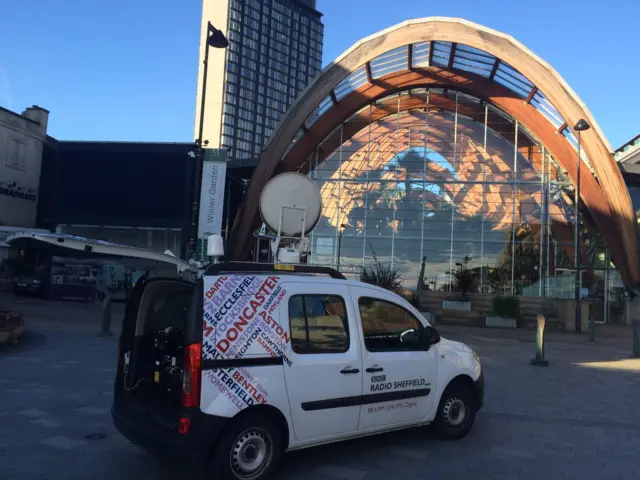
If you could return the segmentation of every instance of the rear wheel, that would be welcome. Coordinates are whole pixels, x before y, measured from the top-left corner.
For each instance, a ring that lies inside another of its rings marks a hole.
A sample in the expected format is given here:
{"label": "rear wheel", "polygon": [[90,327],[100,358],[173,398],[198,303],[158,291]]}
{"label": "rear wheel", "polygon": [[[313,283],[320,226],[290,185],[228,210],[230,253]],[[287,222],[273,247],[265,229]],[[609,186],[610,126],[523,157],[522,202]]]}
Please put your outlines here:
{"label": "rear wheel", "polygon": [[277,424],[265,415],[246,414],[234,421],[221,437],[214,450],[210,465],[211,478],[219,478],[225,480],[262,480],[270,478],[276,468],[282,453],[282,436]]}
{"label": "rear wheel", "polygon": [[449,440],[454,440],[462,438],[468,434],[472,428],[474,423],[476,410],[473,395],[469,388],[463,382],[456,382],[449,385],[446,389],[441,398],[436,418],[434,422],[435,431],[441,438]]}

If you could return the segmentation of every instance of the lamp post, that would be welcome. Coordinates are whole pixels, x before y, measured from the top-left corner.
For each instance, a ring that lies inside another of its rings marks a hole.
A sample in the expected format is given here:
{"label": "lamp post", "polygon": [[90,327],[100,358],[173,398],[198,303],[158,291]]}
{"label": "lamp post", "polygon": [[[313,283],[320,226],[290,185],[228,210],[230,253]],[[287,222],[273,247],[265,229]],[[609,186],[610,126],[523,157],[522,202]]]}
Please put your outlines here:
{"label": "lamp post", "polygon": [[[581,132],[588,130],[591,126],[584,119],[580,119],[575,125],[573,129],[577,132],[577,178],[575,195],[574,236],[574,262],[576,274],[575,283],[575,329],[576,333],[580,333],[581,319],[581,247],[579,225],[580,225],[581,179]],[[590,322],[590,332],[591,330],[591,320]]]}
{"label": "lamp post", "polygon": [[201,91],[201,101],[200,105],[198,137],[195,142],[197,146],[196,165],[196,171],[194,177],[194,193],[192,205],[191,232],[191,250],[190,255],[192,259],[195,259],[197,248],[198,227],[201,189],[202,176],[204,161],[204,145],[208,144],[208,140],[203,140],[204,119],[208,71],[209,48],[226,48],[228,45],[228,41],[223,32],[217,29],[208,21],[203,64],[203,75]]}

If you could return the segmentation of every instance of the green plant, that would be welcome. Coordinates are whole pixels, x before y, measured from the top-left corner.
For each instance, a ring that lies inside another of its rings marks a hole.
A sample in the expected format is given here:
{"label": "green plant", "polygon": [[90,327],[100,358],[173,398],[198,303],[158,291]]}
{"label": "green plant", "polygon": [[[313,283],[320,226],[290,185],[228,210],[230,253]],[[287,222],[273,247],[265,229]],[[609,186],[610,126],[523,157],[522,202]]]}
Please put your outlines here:
{"label": "green plant", "polygon": [[467,267],[472,258],[465,256],[462,261],[456,263],[456,271],[446,272],[452,275],[453,279],[452,284],[453,289],[460,294],[461,300],[468,301],[468,294],[475,291],[477,284],[476,276],[472,270]]}
{"label": "green plant", "polygon": [[468,294],[473,292],[475,290],[477,283],[474,273],[470,270],[466,269],[468,270],[463,270],[454,274],[454,283],[455,289],[459,292],[461,297],[465,300],[469,299],[468,298]]}
{"label": "green plant", "polygon": [[387,289],[388,290],[395,291],[401,288],[402,280],[402,275],[390,263],[384,264],[379,261],[373,248],[372,249],[374,262],[373,265],[366,267],[361,267],[360,277],[360,281]]}
{"label": "green plant", "polygon": [[520,308],[520,301],[518,297],[514,296],[497,296],[493,298],[493,304],[492,313],[497,316],[507,318],[516,318],[519,316]]}

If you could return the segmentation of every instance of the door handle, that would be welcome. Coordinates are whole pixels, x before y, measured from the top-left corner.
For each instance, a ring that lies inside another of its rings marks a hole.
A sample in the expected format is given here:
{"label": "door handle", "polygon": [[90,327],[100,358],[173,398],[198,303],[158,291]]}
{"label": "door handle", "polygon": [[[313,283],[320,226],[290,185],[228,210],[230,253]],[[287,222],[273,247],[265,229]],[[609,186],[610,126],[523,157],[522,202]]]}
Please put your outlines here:
{"label": "door handle", "polygon": [[339,372],[342,374],[355,374],[359,373],[360,370],[356,368],[346,367]]}
{"label": "door handle", "polygon": [[373,373],[382,372],[383,370],[383,368],[378,366],[374,366],[366,369],[366,372],[369,373]]}

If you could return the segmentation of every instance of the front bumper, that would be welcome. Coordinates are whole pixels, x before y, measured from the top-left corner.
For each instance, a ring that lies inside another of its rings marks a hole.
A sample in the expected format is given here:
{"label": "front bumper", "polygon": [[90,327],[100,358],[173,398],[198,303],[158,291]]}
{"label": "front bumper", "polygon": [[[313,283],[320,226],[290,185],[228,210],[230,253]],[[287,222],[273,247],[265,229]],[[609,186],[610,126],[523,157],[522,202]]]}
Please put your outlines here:
{"label": "front bumper", "polygon": [[475,396],[476,402],[476,410],[478,411],[483,407],[484,401],[485,385],[484,372],[482,369],[478,378],[474,383]]}

